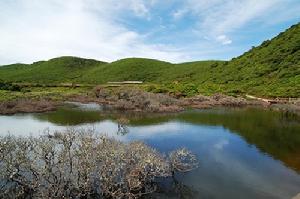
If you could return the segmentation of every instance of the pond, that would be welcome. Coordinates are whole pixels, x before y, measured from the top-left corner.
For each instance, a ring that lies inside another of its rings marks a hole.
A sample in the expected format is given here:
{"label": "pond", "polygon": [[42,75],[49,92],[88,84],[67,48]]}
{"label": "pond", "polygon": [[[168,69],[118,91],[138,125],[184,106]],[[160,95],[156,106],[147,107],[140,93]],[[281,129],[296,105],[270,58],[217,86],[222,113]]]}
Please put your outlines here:
{"label": "pond", "polygon": [[[176,177],[181,182],[182,195],[186,198],[262,198],[292,198],[300,192],[300,116],[291,113],[251,108],[235,109],[227,109],[223,108],[204,110],[190,110],[185,112],[173,114],[137,114],[113,113],[104,111],[95,104],[83,105],[70,103],[54,112],[35,114],[18,114],[10,116],[0,116],[0,135],[11,134],[21,136],[36,135],[41,134],[47,128],[51,131],[72,127],[81,128],[95,128],[97,132],[107,134],[123,141],[141,140],[164,153],[180,147],[186,147],[196,154],[200,162],[199,167],[193,171]],[[116,122],[117,118],[128,118],[128,124],[121,132]],[[163,197],[167,198],[180,198],[170,192]]]}

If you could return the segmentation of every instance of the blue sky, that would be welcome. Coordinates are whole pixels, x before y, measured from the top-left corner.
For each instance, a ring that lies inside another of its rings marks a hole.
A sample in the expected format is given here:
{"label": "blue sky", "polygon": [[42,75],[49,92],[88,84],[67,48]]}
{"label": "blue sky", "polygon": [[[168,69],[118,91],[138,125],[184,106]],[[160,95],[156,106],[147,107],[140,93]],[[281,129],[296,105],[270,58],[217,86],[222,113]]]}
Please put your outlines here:
{"label": "blue sky", "polygon": [[300,20],[300,0],[184,0],[60,0],[0,0],[0,64],[6,64],[18,62],[29,63],[39,60],[44,60],[63,55],[70,55],[97,59],[105,61],[111,61],[128,57],[142,57],[159,59],[172,62],[181,62],[199,60],[217,59],[228,60],[239,55],[262,42],[275,36]]}

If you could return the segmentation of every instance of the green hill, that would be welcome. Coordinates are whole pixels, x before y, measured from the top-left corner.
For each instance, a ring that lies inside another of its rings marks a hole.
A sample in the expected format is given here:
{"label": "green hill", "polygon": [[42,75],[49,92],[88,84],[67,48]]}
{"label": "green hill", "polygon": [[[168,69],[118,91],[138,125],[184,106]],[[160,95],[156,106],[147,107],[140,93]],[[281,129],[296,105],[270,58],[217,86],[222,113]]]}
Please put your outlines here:
{"label": "green hill", "polygon": [[116,61],[106,65],[102,68],[95,68],[86,73],[79,81],[95,83],[105,83],[109,81],[138,80],[142,81],[151,82],[156,81],[159,76],[160,72],[164,71],[169,69],[172,65],[171,63],[159,61],[157,60],[138,58],[127,58],[129,59],[124,59]]}
{"label": "green hill", "polygon": [[235,58],[228,62],[215,68],[215,72],[213,77],[211,77],[212,82],[219,84],[225,84],[229,87],[235,87],[247,92],[256,93],[261,93],[267,96],[289,96],[300,97],[300,24],[296,24],[287,30],[271,40],[267,40],[257,47],[252,48],[251,50],[236,58]]}
{"label": "green hill", "polygon": [[32,64],[18,64],[8,65],[0,67],[0,79],[10,82],[15,82],[38,83],[61,83],[72,82],[81,77],[89,70],[96,67],[100,67],[106,63],[90,59],[85,59],[74,57],[59,57],[46,61],[42,61],[36,62]]}
{"label": "green hill", "polygon": [[[191,63],[177,64],[173,64],[166,62],[151,59],[137,58],[127,58],[129,59],[124,59],[108,64],[101,68],[99,67],[94,68],[81,78],[77,81],[96,83],[105,83],[109,81],[116,81],[137,80],[152,83],[167,83],[172,82],[176,80],[178,81],[187,82],[194,81],[201,77],[201,74],[205,72],[211,64],[217,63],[217,61],[204,61]],[[193,79],[189,78],[193,77]]]}
{"label": "green hill", "polygon": [[18,64],[8,65],[0,67],[0,79],[10,82],[43,83],[90,83],[94,84],[105,83],[109,81],[139,80],[150,83],[166,83],[178,80],[184,82],[188,82],[192,79],[194,81],[198,79],[215,63],[224,63],[221,61],[203,61],[179,64],[174,64],[153,59],[135,58],[129,58],[116,61],[111,63],[107,63],[94,60],[85,59],[74,57],[60,57],[46,61],[42,61],[31,64]]}
{"label": "green hill", "polygon": [[150,59],[136,58],[123,59],[111,63],[107,63],[99,61],[74,57],[61,57],[45,61],[38,62],[31,64],[15,64],[0,67],[0,79],[10,82],[43,83],[83,83],[100,84],[110,81],[139,80],[148,83],[156,84],[163,87],[172,87],[173,81],[180,85],[193,84],[200,92],[209,93],[219,92],[230,93],[247,93],[261,96],[286,97],[300,97],[300,24],[296,24],[287,30],[271,40],[265,41],[259,47],[254,47],[249,51],[240,56],[229,61],[202,61],[177,64]]}

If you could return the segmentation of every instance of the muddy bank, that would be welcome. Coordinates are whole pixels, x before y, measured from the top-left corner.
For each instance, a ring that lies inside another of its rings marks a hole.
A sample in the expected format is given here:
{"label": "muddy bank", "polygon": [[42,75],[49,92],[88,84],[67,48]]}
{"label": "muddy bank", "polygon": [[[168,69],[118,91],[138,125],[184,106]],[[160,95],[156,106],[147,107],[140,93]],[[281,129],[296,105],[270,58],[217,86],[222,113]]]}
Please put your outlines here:
{"label": "muddy bank", "polygon": [[244,98],[238,97],[227,96],[222,94],[214,94],[216,95],[208,96],[198,95],[194,97],[184,99],[184,104],[187,106],[194,108],[202,109],[203,108],[210,108],[218,106],[227,107],[237,107],[254,106],[258,106],[267,107],[271,104],[262,101],[256,100],[248,100]]}
{"label": "muddy bank", "polygon": [[[240,97],[234,97],[221,94],[217,94],[210,96],[199,95],[188,98],[178,98],[165,94],[147,92],[140,89],[132,88],[109,88],[97,87],[90,93],[86,95],[78,95],[70,96],[63,101],[70,101],[84,103],[96,103],[102,105],[107,109],[119,111],[149,112],[166,113],[183,111],[187,108],[193,108],[200,109],[218,107],[243,107],[252,106],[268,108],[285,111],[293,111],[300,115],[300,100],[294,103],[284,104],[273,104],[257,99],[247,99]],[[0,103],[0,114],[28,113],[37,112],[46,112],[55,110],[60,103],[49,100],[32,100],[28,99],[26,100],[18,100],[10,102],[4,102]]]}
{"label": "muddy bank", "polygon": [[13,114],[18,113],[35,113],[51,111],[57,110],[56,109],[59,104],[58,102],[55,102],[47,100],[39,100],[25,99],[21,99],[23,100],[18,100],[6,102],[0,102],[0,114],[5,115]]}
{"label": "muddy bank", "polygon": [[208,96],[198,95],[194,97],[186,98],[178,98],[165,94],[157,94],[135,89],[117,89],[111,90],[103,88],[96,88],[95,91],[95,97],[99,103],[105,104],[109,106],[114,109],[121,110],[145,111],[148,112],[176,112],[181,111],[187,108],[195,108],[199,109],[217,107],[215,106],[230,107],[260,106],[266,107],[270,104],[257,100],[248,100],[243,98],[237,97],[233,97],[220,94],[216,94],[212,96]]}
{"label": "muddy bank", "polygon": [[[221,94],[215,94],[211,96],[198,95],[193,97],[187,98],[178,98],[165,94],[157,94],[144,91],[136,89],[120,88],[109,89],[99,87],[94,89],[95,99],[96,103],[105,104],[112,108],[118,110],[140,111],[151,112],[176,112],[181,111],[187,108],[194,108],[198,109],[218,107],[242,107],[253,106],[257,107],[270,108],[278,110],[289,111],[300,113],[300,100],[293,103],[282,103],[274,104],[264,101],[257,99],[248,99],[241,97],[234,97]],[[82,102],[85,100],[79,100]]]}
{"label": "muddy bank", "polygon": [[282,111],[292,112],[297,114],[300,115],[300,102],[299,104],[293,103],[295,104],[276,104],[270,105],[270,109],[271,108],[275,110]]}

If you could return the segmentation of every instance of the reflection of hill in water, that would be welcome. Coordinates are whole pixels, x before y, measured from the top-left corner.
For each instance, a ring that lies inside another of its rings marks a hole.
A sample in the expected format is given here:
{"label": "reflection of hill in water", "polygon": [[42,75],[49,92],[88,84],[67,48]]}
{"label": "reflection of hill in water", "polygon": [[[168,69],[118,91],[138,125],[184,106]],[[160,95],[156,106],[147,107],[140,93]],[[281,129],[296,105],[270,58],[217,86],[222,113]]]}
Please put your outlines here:
{"label": "reflection of hill in water", "polygon": [[70,126],[92,123],[100,122],[104,120],[115,120],[121,118],[127,118],[133,121],[135,121],[134,126],[144,126],[150,124],[157,124],[169,121],[172,115],[170,114],[147,114],[135,112],[127,113],[118,112],[104,111],[102,112],[98,110],[83,110],[78,108],[66,107],[61,107],[57,111],[38,114],[33,115],[37,120],[50,122],[54,124],[64,126],[72,125]]}
{"label": "reflection of hill in water", "polygon": [[[159,121],[167,121],[174,120],[193,124],[218,126],[222,126],[241,136],[250,144],[254,145],[263,152],[267,153],[276,159],[280,160],[290,167],[300,172],[300,117],[294,114],[285,112],[270,111],[255,109],[248,109],[222,110],[211,110],[187,112],[168,117],[161,117]],[[139,120],[132,121],[132,125],[147,124],[151,124],[151,118],[147,118],[140,122]],[[159,119],[154,118],[152,125]]]}
{"label": "reflection of hill in water", "polygon": [[143,126],[159,124],[171,121],[175,121],[184,122],[196,125],[203,125],[222,126],[241,136],[250,144],[254,145],[263,152],[268,154],[276,159],[280,160],[290,167],[300,172],[300,117],[294,114],[284,112],[270,111],[255,109],[219,109],[211,110],[195,111],[173,114],[152,114],[142,115],[140,114],[102,113],[95,111],[85,111],[66,108],[68,109],[61,109],[55,112],[40,114],[36,115],[37,119],[44,120],[60,125],[75,125],[87,123],[93,123],[108,119],[114,119],[122,117],[127,117],[130,121],[129,126]]}
{"label": "reflection of hill in water", "polygon": [[103,116],[102,118],[98,111],[84,111],[77,109],[65,108],[61,108],[54,112],[50,112],[41,114],[38,114],[34,115],[36,119],[43,121],[47,121],[55,124],[60,126],[77,125],[88,123],[94,123],[103,120]]}

